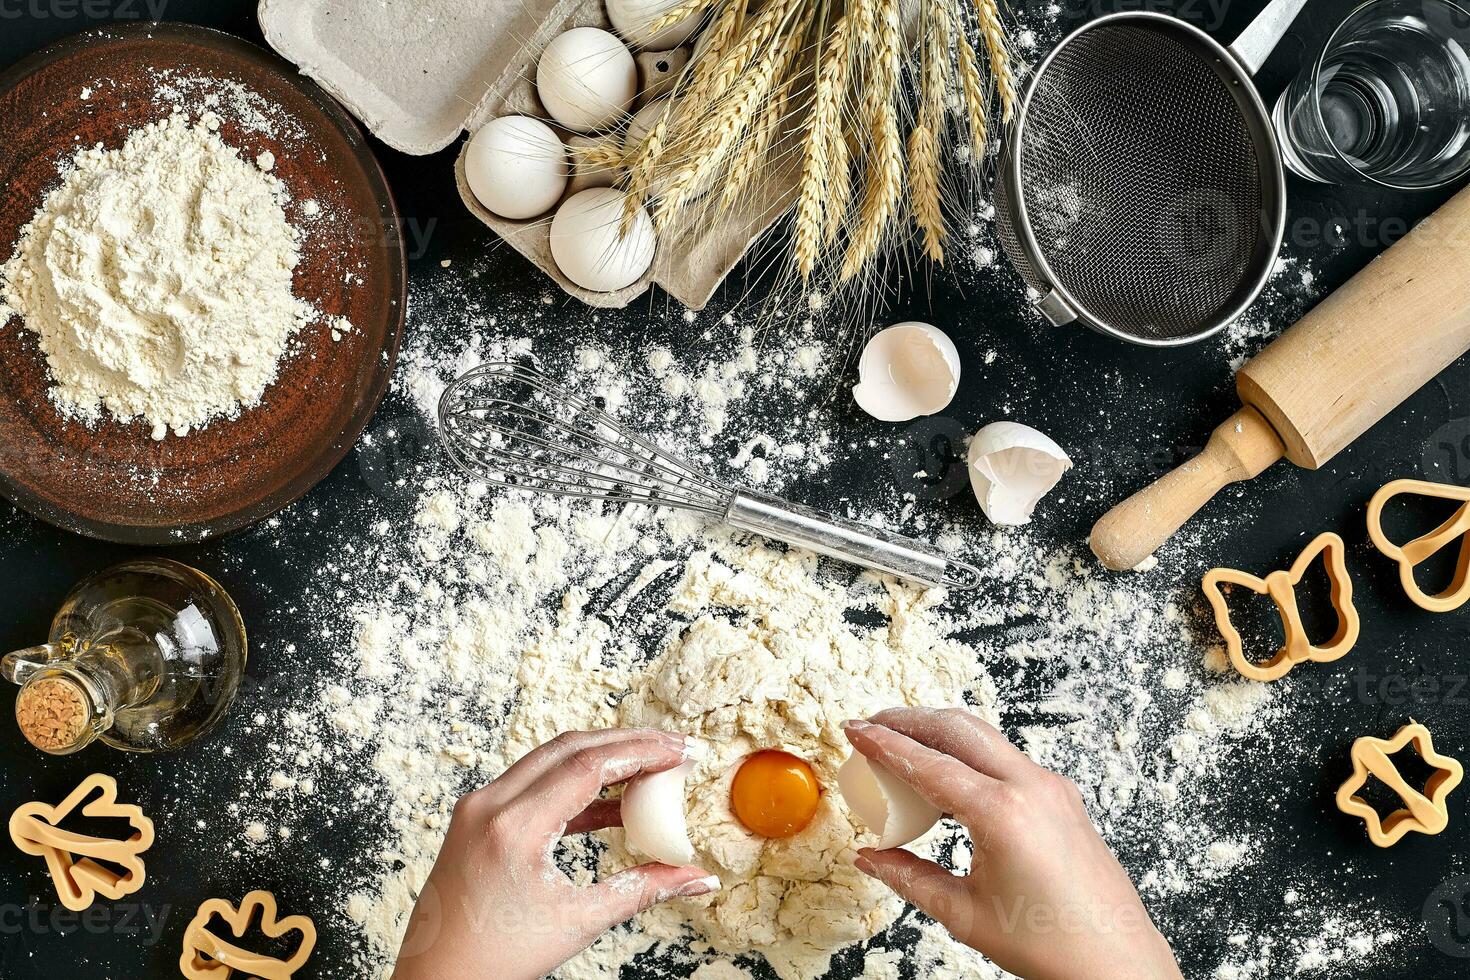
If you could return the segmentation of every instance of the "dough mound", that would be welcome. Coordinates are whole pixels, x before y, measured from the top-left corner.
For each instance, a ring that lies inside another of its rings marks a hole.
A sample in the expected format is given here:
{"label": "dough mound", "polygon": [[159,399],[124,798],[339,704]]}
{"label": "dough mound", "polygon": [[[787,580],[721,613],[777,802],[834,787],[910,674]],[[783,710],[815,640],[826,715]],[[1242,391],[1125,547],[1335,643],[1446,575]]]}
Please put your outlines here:
{"label": "dough mound", "polygon": [[[937,635],[929,608],[941,597],[891,583],[872,592],[875,628],[854,627],[844,616],[851,595],[812,576],[811,556],[753,548],[742,554],[738,572],[705,555],[694,557],[679,600],[692,621],[635,680],[619,708],[620,725],[680,731],[707,740],[711,750],[687,782],[689,832],[702,865],[721,877],[723,888],[711,896],[671,903],[646,914],[643,926],[652,937],[674,939],[690,924],[712,947],[727,953],[760,952],[783,980],[824,975],[837,948],[868,939],[891,924],[903,906],[893,893],[851,866],[856,849],[874,842],[837,793],[835,775],[850,749],[840,724],[894,705],[958,705],[977,674],[975,652]],[[782,749],[809,761],[825,789],[816,818],[803,832],[784,840],[764,839],[746,830],[730,810],[730,785],[742,759],[762,749]],[[606,859],[612,867],[627,867],[641,860],[626,851],[618,834]]]}

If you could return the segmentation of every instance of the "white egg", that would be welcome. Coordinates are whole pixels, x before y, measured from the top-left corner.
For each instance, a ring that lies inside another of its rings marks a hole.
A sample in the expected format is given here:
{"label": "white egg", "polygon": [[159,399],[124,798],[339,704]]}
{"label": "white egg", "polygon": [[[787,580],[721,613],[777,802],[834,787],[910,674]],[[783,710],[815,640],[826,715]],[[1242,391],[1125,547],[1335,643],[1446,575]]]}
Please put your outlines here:
{"label": "white egg", "polygon": [[607,0],[606,5],[608,16],[614,28],[629,44],[645,49],[658,51],[670,49],[681,45],[690,38],[699,26],[704,14],[702,9],[655,33],[650,32],[653,25],[667,14],[682,5],[682,0]]}
{"label": "white egg", "polygon": [[971,438],[968,459],[972,486],[982,509],[992,522],[1002,525],[1023,525],[1029,523],[1036,504],[1056,485],[1073,463],[1060,446],[1038,430],[1016,422],[1002,421],[985,426]]}
{"label": "white egg", "polygon": [[905,421],[940,411],[949,404],[957,390],[960,374],[959,356],[954,344],[943,332],[927,323],[911,321],[891,326],[875,335],[864,348],[859,365],[859,384],[853,388],[854,398],[862,409],[876,418],[886,421]]}
{"label": "white egg", "polygon": [[621,229],[626,194],[610,188],[592,188],[580,192],[567,199],[558,210],[550,225],[550,248],[557,267],[573,283],[586,289],[602,292],[615,291],[638,281],[652,264],[657,240],[647,212],[640,208],[627,235]]}
{"label": "white egg", "polygon": [[560,34],[547,45],[537,66],[537,91],[541,101],[552,118],[569,129],[584,132],[604,128],[618,122],[632,105],[637,94],[638,74],[633,55],[615,35],[597,28],[579,27]]}
{"label": "white egg", "polygon": [[621,803],[621,815],[628,848],[637,854],[668,865],[689,866],[695,862],[696,856],[687,831],[685,779],[695,766],[695,760],[690,760],[673,769],[635,778],[625,787]]}
{"label": "white egg", "polygon": [[869,830],[879,836],[878,850],[902,846],[924,836],[942,816],[942,811],[923,798],[911,787],[880,765],[872,762],[860,753],[854,753],[839,769],[837,779],[838,787],[849,808]]}
{"label": "white egg", "polygon": [[565,146],[553,129],[538,120],[523,116],[507,116],[493,120],[480,129],[471,140],[465,159],[465,174],[471,190],[482,205],[501,217],[520,220],[534,217],[548,212],[562,196],[568,183],[568,160]]}

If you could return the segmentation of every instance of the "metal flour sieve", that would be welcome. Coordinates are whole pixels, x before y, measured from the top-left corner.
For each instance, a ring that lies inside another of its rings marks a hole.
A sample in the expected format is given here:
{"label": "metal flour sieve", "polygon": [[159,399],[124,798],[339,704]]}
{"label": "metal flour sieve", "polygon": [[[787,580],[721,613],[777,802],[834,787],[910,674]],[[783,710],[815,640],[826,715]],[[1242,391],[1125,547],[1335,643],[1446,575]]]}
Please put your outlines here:
{"label": "metal flour sieve", "polygon": [[1219,331],[1253,301],[1265,283],[1281,241],[1286,213],[1282,161],[1268,113],[1251,80],[1306,1],[1274,0],[1228,48],[1176,17],[1144,12],[1104,15],[1071,33],[1036,67],[1000,157],[995,196],[999,237],[1011,262],[1036,294],[1035,304],[1053,325],[1079,320],[1095,330],[1145,346],[1175,346],[1201,340]]}

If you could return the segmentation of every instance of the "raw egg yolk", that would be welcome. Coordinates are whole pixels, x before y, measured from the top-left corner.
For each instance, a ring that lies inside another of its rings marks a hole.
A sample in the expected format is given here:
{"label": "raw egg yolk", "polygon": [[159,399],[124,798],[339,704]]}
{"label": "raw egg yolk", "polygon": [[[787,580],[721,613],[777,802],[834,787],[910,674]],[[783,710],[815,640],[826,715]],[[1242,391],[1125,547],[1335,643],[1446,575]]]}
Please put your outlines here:
{"label": "raw egg yolk", "polygon": [[769,750],[759,752],[747,758],[735,775],[732,786],[732,805],[737,818],[752,832],[768,838],[786,838],[798,833],[810,823],[816,813],[821,791],[811,766],[802,759],[782,751]]}

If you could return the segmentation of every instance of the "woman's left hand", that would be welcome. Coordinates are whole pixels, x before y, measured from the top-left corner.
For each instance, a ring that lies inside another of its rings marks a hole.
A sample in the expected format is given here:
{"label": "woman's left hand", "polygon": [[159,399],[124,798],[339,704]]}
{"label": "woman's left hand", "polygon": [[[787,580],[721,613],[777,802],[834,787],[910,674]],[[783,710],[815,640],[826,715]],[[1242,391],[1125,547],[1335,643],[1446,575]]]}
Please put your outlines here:
{"label": "woman's left hand", "polygon": [[545,975],[594,942],[604,931],[665,900],[706,894],[719,888],[719,879],[698,868],[648,864],[622,872],[588,888],[577,887],[556,865],[552,853],[561,837],[621,825],[619,801],[598,799],[603,789],[641,774],[670,770],[690,756],[690,744],[681,736],[648,729],[566,733],[530,752],[491,784],[458,800],[443,847],[412,914],[393,977],[399,980],[530,980]]}

